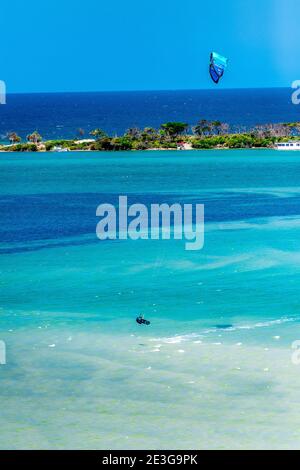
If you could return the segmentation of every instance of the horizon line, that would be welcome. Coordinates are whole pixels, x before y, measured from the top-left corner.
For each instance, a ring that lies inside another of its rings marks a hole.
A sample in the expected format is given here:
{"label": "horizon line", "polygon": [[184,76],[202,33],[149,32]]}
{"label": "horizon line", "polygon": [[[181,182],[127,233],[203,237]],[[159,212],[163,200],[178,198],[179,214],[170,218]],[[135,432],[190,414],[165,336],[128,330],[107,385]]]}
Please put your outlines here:
{"label": "horizon line", "polygon": [[27,91],[7,92],[7,96],[12,95],[23,95],[56,94],[70,94],[109,93],[134,93],[157,92],[184,92],[207,91],[220,91],[251,90],[266,90],[291,89],[287,86],[276,86],[274,87],[248,87],[226,88],[222,88],[218,87],[214,88],[190,88],[158,89],[122,90],[96,90],[74,91]]}

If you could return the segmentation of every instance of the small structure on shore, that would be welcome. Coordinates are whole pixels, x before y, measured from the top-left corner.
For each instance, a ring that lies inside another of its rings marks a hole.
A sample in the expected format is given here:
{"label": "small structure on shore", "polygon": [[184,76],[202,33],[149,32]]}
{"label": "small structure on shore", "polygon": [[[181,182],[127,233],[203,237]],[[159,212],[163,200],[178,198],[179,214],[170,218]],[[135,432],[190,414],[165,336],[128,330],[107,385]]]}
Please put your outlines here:
{"label": "small structure on shore", "polygon": [[50,150],[53,152],[65,152],[69,151],[69,148],[59,146],[55,146]]}
{"label": "small structure on shore", "polygon": [[177,143],[177,150],[191,150],[193,148],[191,144],[192,143],[181,141]]}
{"label": "small structure on shore", "polygon": [[275,144],[275,148],[278,150],[291,151],[300,151],[300,141],[291,141],[287,142],[279,142]]}

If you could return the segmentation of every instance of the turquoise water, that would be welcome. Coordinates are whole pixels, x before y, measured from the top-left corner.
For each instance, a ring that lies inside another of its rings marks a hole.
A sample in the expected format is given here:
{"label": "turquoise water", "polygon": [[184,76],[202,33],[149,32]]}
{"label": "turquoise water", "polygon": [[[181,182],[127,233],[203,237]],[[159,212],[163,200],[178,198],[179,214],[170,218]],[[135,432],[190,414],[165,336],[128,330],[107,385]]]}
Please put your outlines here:
{"label": "turquoise water", "polygon": [[[1,415],[0,448],[25,448],[298,448],[300,438],[298,428],[300,409],[297,398],[300,384],[299,367],[291,362],[291,342],[299,338],[300,314],[300,157],[269,150],[234,151],[102,153],[0,155],[0,200],[2,219],[0,230],[0,274],[1,296],[0,337],[7,346],[7,364],[0,367],[0,397],[5,405]],[[96,207],[102,202],[116,202],[119,194],[128,195],[129,202],[196,202],[205,204],[205,245],[201,251],[186,251],[181,240],[99,241],[96,237]],[[139,327],[134,321],[139,312],[151,320],[151,327]]]}

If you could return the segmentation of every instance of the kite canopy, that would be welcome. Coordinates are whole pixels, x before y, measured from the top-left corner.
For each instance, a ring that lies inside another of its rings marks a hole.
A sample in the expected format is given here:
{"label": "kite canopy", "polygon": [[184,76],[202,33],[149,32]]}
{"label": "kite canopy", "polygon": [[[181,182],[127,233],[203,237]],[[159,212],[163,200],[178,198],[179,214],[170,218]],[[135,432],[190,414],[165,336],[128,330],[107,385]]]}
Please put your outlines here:
{"label": "kite canopy", "polygon": [[210,75],[214,83],[218,83],[221,77],[223,76],[225,69],[227,66],[228,59],[215,52],[212,52],[210,56],[210,64],[209,69]]}

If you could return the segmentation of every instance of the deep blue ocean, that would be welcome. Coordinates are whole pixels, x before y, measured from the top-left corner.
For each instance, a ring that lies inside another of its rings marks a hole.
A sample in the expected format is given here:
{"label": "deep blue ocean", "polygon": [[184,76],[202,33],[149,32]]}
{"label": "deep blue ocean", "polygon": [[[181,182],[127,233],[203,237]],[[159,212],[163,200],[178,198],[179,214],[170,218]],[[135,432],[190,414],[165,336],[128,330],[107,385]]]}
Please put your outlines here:
{"label": "deep blue ocean", "polygon": [[83,128],[86,138],[90,130],[99,127],[110,133],[122,133],[130,127],[139,127],[148,126],[159,127],[162,123],[173,120],[185,121],[192,126],[200,119],[218,119],[232,125],[248,127],[260,123],[291,121],[300,120],[300,107],[292,104],[291,99],[292,90],[288,88],[275,88],[271,89],[248,89],[224,90],[220,89],[210,90],[166,91],[112,92],[32,94],[12,94],[7,96],[7,105],[0,107],[0,141],[10,131],[16,131],[24,138],[30,132],[37,129],[44,138],[76,138],[78,128]]}

